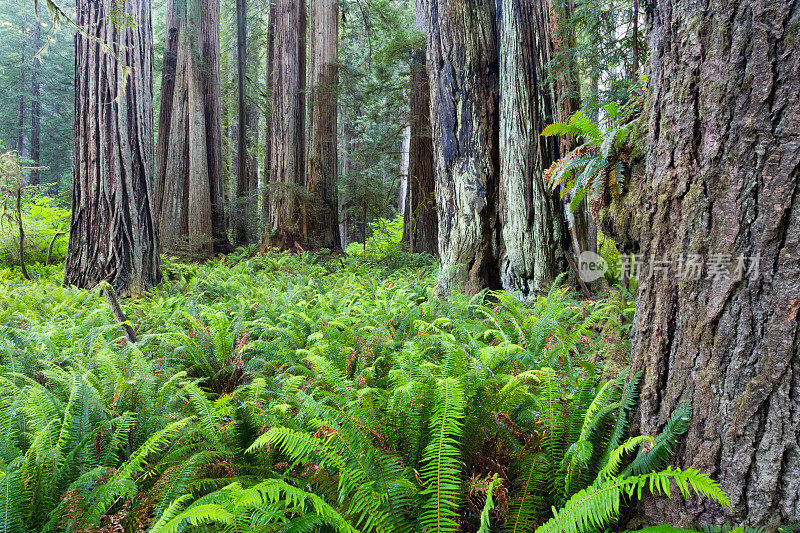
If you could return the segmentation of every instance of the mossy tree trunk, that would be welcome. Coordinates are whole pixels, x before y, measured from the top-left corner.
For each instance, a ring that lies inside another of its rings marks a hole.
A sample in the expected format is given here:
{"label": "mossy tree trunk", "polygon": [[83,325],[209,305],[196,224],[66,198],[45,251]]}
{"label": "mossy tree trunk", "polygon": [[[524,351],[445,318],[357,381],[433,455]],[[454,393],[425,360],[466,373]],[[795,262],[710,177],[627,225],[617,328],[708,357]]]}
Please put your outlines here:
{"label": "mossy tree trunk", "polygon": [[519,291],[522,297],[528,298],[547,290],[557,275],[567,269],[564,256],[564,240],[568,234],[563,222],[562,206],[556,195],[549,190],[543,179],[543,172],[560,156],[557,141],[551,137],[541,137],[540,132],[557,116],[555,87],[547,79],[546,66],[552,56],[549,19],[551,7],[549,2],[503,0],[500,30],[500,191],[504,252],[500,259],[502,284],[505,289]]}
{"label": "mossy tree trunk", "polygon": [[153,54],[150,2],[141,0],[125,1],[123,10],[137,23],[115,26],[111,21],[112,0],[77,0],[76,23],[90,35],[110,47],[116,56],[106,52],[92,40],[81,34],[76,35],[74,146],[73,166],[74,184],[68,253],[65,265],[64,284],[89,288],[107,280],[121,297],[140,294],[156,284],[160,275],[155,223],[153,213],[153,166],[152,65]]}
{"label": "mossy tree trunk", "polygon": [[500,288],[498,257],[500,246],[499,205],[499,127],[498,61],[496,30],[496,10],[494,1],[456,2],[444,0],[430,0],[428,12],[430,25],[427,35],[427,63],[430,80],[431,110],[439,229],[438,234],[440,267],[436,282],[436,292],[445,295],[455,289],[474,294],[486,287]]}

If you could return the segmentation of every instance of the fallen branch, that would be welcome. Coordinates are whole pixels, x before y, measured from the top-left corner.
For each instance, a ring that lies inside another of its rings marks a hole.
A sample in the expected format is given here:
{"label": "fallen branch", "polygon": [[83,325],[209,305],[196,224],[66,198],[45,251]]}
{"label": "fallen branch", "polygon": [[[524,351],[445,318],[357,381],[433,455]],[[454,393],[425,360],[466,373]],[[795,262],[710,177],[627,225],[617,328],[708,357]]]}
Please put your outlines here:
{"label": "fallen branch", "polygon": [[117,323],[123,327],[127,340],[132,343],[136,343],[137,339],[134,331],[130,323],[127,319],[119,303],[113,287],[107,281],[102,281],[98,286],[103,293],[114,317]]}

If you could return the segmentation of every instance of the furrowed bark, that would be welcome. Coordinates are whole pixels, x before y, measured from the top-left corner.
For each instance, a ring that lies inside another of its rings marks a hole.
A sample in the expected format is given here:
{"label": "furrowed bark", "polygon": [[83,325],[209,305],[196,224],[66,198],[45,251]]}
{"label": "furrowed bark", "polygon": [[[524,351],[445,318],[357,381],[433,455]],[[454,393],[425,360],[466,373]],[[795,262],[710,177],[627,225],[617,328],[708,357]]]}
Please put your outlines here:
{"label": "furrowed bark", "polygon": [[[779,525],[800,523],[800,352],[800,118],[800,3],[790,0],[770,2],[657,0],[649,14],[651,63],[648,81],[648,157],[644,180],[631,182],[626,198],[610,209],[614,224],[608,225],[629,249],[638,249],[645,258],[667,259],[672,270],[641,276],[634,323],[632,369],[644,371],[642,393],[634,430],[655,436],[678,405],[691,400],[695,411],[688,434],[675,454],[677,466],[692,466],[710,474],[730,496],[732,505],[728,510],[699,500],[646,498],[639,509],[638,522],[686,525],[692,522],[761,524],[774,532]],[[673,265],[695,253],[703,262],[700,278],[679,274]],[[745,258],[744,273],[736,269],[740,257]]]}
{"label": "furrowed bark", "polygon": [[564,256],[562,238],[566,237],[562,221],[562,209],[560,202],[544,183],[543,172],[559,155],[557,141],[551,137],[541,137],[540,132],[555,118],[557,101],[554,87],[546,81],[546,65],[551,56],[551,35],[549,29],[549,2],[503,0],[500,32],[500,168],[501,172],[500,191],[504,252],[500,260],[503,289],[519,292],[524,299],[546,291],[557,275],[568,268]]}
{"label": "furrowed bark", "polygon": [[316,203],[309,217],[308,238],[323,248],[338,249],[341,243],[338,221],[338,170],[337,137],[338,89],[338,31],[339,17],[338,0],[311,0],[310,24],[309,87],[310,91],[309,110],[309,136],[307,190],[313,197]]}
{"label": "furrowed bark", "polygon": [[275,26],[272,121],[273,125],[270,180],[275,187],[270,193],[271,213],[270,223],[272,231],[299,232],[301,220],[300,209],[296,197],[297,188],[305,186],[304,170],[305,164],[305,40],[306,24],[305,3],[292,0],[276,0],[276,22]]}
{"label": "furrowed bark", "polygon": [[[411,94],[409,156],[407,207],[404,214],[404,239],[411,253],[438,253],[438,223],[435,196],[435,173],[431,122],[430,83],[426,66],[426,54],[424,46],[412,57],[411,74]],[[422,33],[427,35],[428,21],[428,0],[417,0],[415,4],[415,28]]]}
{"label": "furrowed bark", "polygon": [[[152,34],[149,2],[134,0],[125,4],[126,13],[136,20],[138,24],[114,26],[110,20],[111,0],[77,0],[76,22],[91,35],[109,46],[117,56],[104,52],[95,42],[80,34],[76,34],[75,87],[75,136],[73,166],[74,180],[69,246],[65,269],[64,284],[88,288],[106,279],[120,296],[138,295],[155,285],[160,277],[152,189],[154,167],[152,104]],[[123,71],[123,67],[131,68],[127,76]]]}

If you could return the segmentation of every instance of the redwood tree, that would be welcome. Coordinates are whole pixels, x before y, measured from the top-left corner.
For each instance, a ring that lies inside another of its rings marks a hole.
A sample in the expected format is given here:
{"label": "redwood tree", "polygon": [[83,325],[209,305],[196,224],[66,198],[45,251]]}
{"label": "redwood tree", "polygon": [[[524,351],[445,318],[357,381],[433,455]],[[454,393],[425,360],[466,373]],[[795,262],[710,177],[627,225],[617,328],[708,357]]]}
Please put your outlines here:
{"label": "redwood tree", "polygon": [[189,0],[185,2],[174,0],[168,4],[168,8],[159,127],[159,141],[156,154],[156,186],[158,193],[158,216],[161,241],[165,249],[176,249],[181,241],[187,239],[193,252],[222,252],[230,250],[223,214],[220,107],[219,38],[219,0]]}
{"label": "redwood tree", "polygon": [[305,186],[305,83],[306,51],[305,47],[306,17],[305,1],[289,0],[276,0],[272,104],[272,131],[270,161],[270,226],[273,231],[299,232],[301,219],[298,197],[299,190]]}
{"label": "redwood tree", "polygon": [[[632,181],[621,204],[612,206],[613,230],[627,247],[638,250],[647,259],[667,260],[658,271],[641,274],[633,337],[633,371],[643,370],[643,384],[636,430],[653,436],[662,429],[669,415],[683,402],[692,402],[694,413],[688,434],[675,455],[678,466],[695,466],[718,480],[733,504],[727,510],[702,501],[661,498],[646,500],[639,510],[649,523],[732,522],[764,525],[774,531],[778,525],[800,522],[800,405],[797,400],[800,383],[800,124],[800,52],[797,29],[800,24],[800,3],[794,0],[778,0],[774,2],[657,0],[651,13],[647,164],[644,177]],[[705,261],[701,274],[674,269],[694,254]]]}
{"label": "redwood tree", "polygon": [[499,40],[500,52],[500,190],[504,252],[500,260],[502,284],[505,289],[518,291],[526,298],[545,291],[559,273],[567,270],[564,255],[564,233],[561,203],[544,183],[543,173],[559,155],[558,146],[552,138],[540,136],[541,131],[555,118],[557,97],[554,86],[547,79],[546,66],[552,55],[549,19],[551,9],[550,2],[503,0]]}
{"label": "redwood tree", "polygon": [[308,216],[307,237],[316,244],[329,249],[339,249],[341,244],[339,231],[338,196],[337,116],[338,110],[338,31],[339,17],[338,0],[311,0],[309,62],[309,136],[307,190],[315,201]]}
{"label": "redwood tree", "polygon": [[90,288],[105,279],[123,296],[140,294],[153,286],[159,279],[159,261],[153,210],[152,32],[149,0],[130,0],[118,5],[135,23],[112,23],[120,17],[111,17],[112,0],[77,0],[76,23],[90,36],[109,48],[112,54],[98,46],[97,42],[78,32],[75,39],[75,99],[72,215],[64,284]]}
{"label": "redwood tree", "polygon": [[[410,131],[407,195],[405,199],[404,226],[404,234],[403,239],[412,253],[428,252],[434,254],[438,253],[438,231],[435,195],[435,179],[432,132],[430,118],[430,86],[426,63],[426,54],[424,45],[415,51],[411,64]],[[415,4],[415,28],[424,34],[428,32],[428,0],[417,0]]]}
{"label": "redwood tree", "polygon": [[436,283],[437,293],[446,294],[455,288],[474,294],[485,287],[500,288],[498,260],[500,246],[499,207],[499,154],[498,137],[499,107],[495,2],[454,2],[446,0],[430,0],[427,62],[430,79],[431,112],[436,178],[436,197],[438,210],[440,267]]}

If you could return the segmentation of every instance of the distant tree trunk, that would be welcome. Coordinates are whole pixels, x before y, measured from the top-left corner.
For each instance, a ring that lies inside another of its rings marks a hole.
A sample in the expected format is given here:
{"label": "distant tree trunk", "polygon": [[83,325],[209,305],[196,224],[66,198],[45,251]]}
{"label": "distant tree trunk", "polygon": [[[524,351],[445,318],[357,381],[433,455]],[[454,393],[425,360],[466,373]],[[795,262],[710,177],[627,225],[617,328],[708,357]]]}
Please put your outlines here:
{"label": "distant tree trunk", "polygon": [[270,219],[270,204],[269,185],[271,181],[272,147],[273,118],[272,105],[272,97],[274,90],[274,79],[273,75],[274,69],[274,50],[276,18],[276,0],[271,0],[269,6],[267,38],[266,90],[270,104],[268,114],[265,115],[265,150],[262,198],[262,227],[268,228]]}
{"label": "distant tree trunk", "polygon": [[309,108],[309,133],[307,189],[317,203],[309,217],[308,238],[324,248],[339,249],[341,242],[338,221],[338,183],[337,124],[338,102],[338,34],[339,15],[338,0],[311,0],[309,80],[310,95]]}
{"label": "distant tree trunk", "polygon": [[305,50],[306,17],[304,1],[290,0],[276,0],[276,23],[275,27],[272,120],[273,124],[270,175],[270,181],[277,187],[271,195],[271,227],[273,231],[299,232],[301,219],[300,207],[297,198],[298,188],[305,186],[304,172],[305,164]]}
{"label": "distant tree trunk", "polygon": [[638,80],[639,70],[639,31],[638,27],[639,11],[639,4],[638,0],[633,0],[633,27],[632,31],[633,35],[632,52],[633,57],[632,60],[631,77],[634,81]]}
{"label": "distant tree trunk", "polygon": [[[115,27],[109,20],[112,0],[77,0],[76,23],[92,36],[107,44],[119,54],[117,58],[104,52],[90,38],[76,34],[75,84],[74,155],[73,161],[74,181],[69,245],[65,268],[64,284],[90,288],[104,280],[108,281],[120,296],[138,295],[155,285],[159,277],[159,260],[153,209],[152,33],[150,15],[150,1],[134,0],[125,3],[126,11],[138,24]],[[131,68],[128,77],[123,76],[123,65]]]}
{"label": "distant tree trunk", "polygon": [[27,159],[27,145],[25,133],[25,97],[22,93],[19,98],[18,112],[17,137],[15,148],[23,159]]}
{"label": "distant tree trunk", "polygon": [[[800,48],[797,43],[800,5],[796,0],[777,0],[773,2],[657,0],[650,15],[650,46],[652,61],[648,82],[647,165],[644,177],[631,183],[621,205],[612,205],[609,213],[615,218],[609,228],[623,244],[649,260],[666,260],[671,269],[640,274],[633,338],[632,371],[643,370],[643,383],[635,431],[655,436],[676,407],[691,400],[694,413],[688,435],[675,454],[677,466],[698,468],[718,480],[732,500],[727,510],[698,499],[647,498],[639,508],[641,519],[649,524],[730,523],[766,526],[769,531],[800,522],[800,405],[797,401],[800,375],[800,122]],[[703,263],[701,272],[677,271],[681,260]],[[742,257],[744,272],[737,268]]]}
{"label": "distant tree trunk", "polygon": [[[342,112],[342,120],[340,120],[340,128],[341,150],[339,150],[340,159],[339,164],[340,171],[339,172],[340,176],[347,176],[351,170],[351,163],[350,156],[352,140],[352,125]],[[350,241],[349,237],[350,233],[349,214],[349,199],[344,191],[339,197],[339,226],[342,249],[346,249]]]}
{"label": "distant tree trunk", "polygon": [[409,123],[403,129],[403,133],[400,144],[399,173],[400,182],[398,187],[397,208],[397,213],[405,216],[408,193],[408,171],[409,167],[411,128]]}
{"label": "distant tree trunk", "polygon": [[184,239],[188,239],[190,251],[201,255],[232,250],[226,234],[223,205],[221,147],[219,49],[219,0],[189,0],[185,3],[171,2],[168,7],[164,68],[163,72],[156,173],[160,207],[158,220],[161,243],[165,250],[175,250]]}
{"label": "distant tree trunk", "polygon": [[246,92],[247,54],[246,40],[247,36],[247,0],[236,0],[237,70],[237,95],[238,111],[237,115],[238,133],[236,156],[237,179],[235,211],[232,217],[234,221],[234,239],[237,245],[245,245],[250,239],[248,228],[249,217],[247,212],[249,207],[248,148],[247,144],[248,130]]}
{"label": "distant tree trunk", "polygon": [[498,267],[499,243],[498,180],[499,162],[498,129],[499,113],[496,24],[495,2],[454,2],[446,0],[430,0],[427,62],[430,79],[431,108],[439,231],[440,267],[436,283],[437,294],[447,294],[454,289],[462,289],[473,295],[485,287],[500,288],[500,273]]}
{"label": "distant tree trunk", "polygon": [[562,239],[565,238],[560,201],[546,186],[542,173],[559,155],[556,139],[540,136],[541,131],[555,116],[556,97],[554,85],[546,81],[546,65],[552,55],[549,26],[549,2],[519,2],[503,0],[500,36],[500,165],[504,253],[501,259],[502,280],[504,289],[519,291],[524,299],[545,291],[559,273],[566,270]]}
{"label": "distant tree trunk", "polygon": [[[404,218],[404,241],[412,253],[438,253],[438,224],[435,194],[435,172],[431,123],[430,86],[426,62],[425,45],[413,55],[411,67],[411,98],[410,121],[411,134],[409,146],[408,195],[406,199],[407,206]],[[415,4],[415,28],[424,34],[428,33],[428,4],[430,0],[417,0]]]}
{"label": "distant tree trunk", "polygon": [[[41,38],[41,25],[39,19],[35,18],[33,24],[33,49],[34,55],[31,78],[32,85],[31,100],[31,123],[30,146],[30,156],[34,167],[38,167],[40,163],[41,102],[40,97],[41,88],[40,73],[41,67],[38,52],[42,45]],[[30,171],[30,185],[39,185],[40,181],[40,171],[35,168]]]}
{"label": "distant tree trunk", "polygon": [[[178,0],[168,0],[167,9],[167,20],[165,30],[165,40],[162,64],[162,76],[158,126],[158,137],[156,147],[154,195],[155,216],[160,219],[166,180],[168,145],[169,146],[173,108],[175,104],[175,93],[176,77],[184,75],[177,72],[177,63],[180,32],[180,24],[174,2]],[[161,243],[164,243],[163,229],[159,229],[162,234]]]}
{"label": "distant tree trunk", "polygon": [[[569,23],[574,11],[574,0],[555,0],[550,10],[550,23],[554,55],[559,55],[557,79],[557,89],[558,107],[557,120],[565,122],[581,108],[579,69],[574,54],[576,43],[575,28]],[[589,213],[586,201],[581,202],[573,213],[570,209],[569,201],[562,202],[572,252],[576,257],[583,251],[597,251],[597,228]],[[577,147],[577,139],[571,135],[561,136],[559,157],[563,157]]]}

